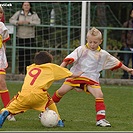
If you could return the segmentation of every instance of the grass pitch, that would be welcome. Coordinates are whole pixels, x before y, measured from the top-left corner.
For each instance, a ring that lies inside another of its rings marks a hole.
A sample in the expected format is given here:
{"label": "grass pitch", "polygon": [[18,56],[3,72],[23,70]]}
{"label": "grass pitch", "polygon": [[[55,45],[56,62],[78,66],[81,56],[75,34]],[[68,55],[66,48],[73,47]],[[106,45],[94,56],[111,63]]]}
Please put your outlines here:
{"label": "grass pitch", "polygon": [[[27,112],[20,114],[19,114],[14,117],[18,120],[15,122],[9,122],[7,119],[0,130],[0,132],[3,131],[24,131],[32,131],[51,132],[58,131],[62,132],[69,131],[78,131],[76,132],[85,131],[89,132],[92,131],[102,131],[100,132],[107,131],[133,131],[133,86],[126,86],[102,85],[102,89],[104,94],[104,99],[106,106],[106,119],[111,123],[112,127],[96,127],[95,114],[95,101],[94,97],[83,92],[79,93],[73,90],[69,92],[65,95],[57,106],[62,119],[63,119],[65,123],[65,127],[63,128],[56,127],[52,128],[47,128],[41,125],[40,120],[39,122],[38,116],[40,112],[33,110],[28,110]],[[18,93],[17,92],[21,90],[22,83],[14,82],[7,82],[7,84],[11,97]],[[53,84],[51,88],[48,90],[51,95],[51,97],[55,90],[59,88],[61,84]],[[3,104],[1,103],[0,103],[1,106]]]}

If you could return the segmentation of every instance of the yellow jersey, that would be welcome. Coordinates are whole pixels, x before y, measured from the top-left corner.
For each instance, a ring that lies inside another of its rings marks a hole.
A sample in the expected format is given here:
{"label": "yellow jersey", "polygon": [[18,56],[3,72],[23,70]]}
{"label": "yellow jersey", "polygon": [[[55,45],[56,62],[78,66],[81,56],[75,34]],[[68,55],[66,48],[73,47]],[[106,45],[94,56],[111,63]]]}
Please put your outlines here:
{"label": "yellow jersey", "polygon": [[29,66],[27,66],[27,72],[26,76],[24,80],[24,84],[23,84],[21,93],[24,92],[29,92],[38,93],[38,92],[43,90],[43,91],[48,89],[52,84],[54,81],[63,79],[72,75],[72,71],[71,73],[68,69],[64,68],[52,63],[47,63],[45,64],[39,65],[33,64]]}

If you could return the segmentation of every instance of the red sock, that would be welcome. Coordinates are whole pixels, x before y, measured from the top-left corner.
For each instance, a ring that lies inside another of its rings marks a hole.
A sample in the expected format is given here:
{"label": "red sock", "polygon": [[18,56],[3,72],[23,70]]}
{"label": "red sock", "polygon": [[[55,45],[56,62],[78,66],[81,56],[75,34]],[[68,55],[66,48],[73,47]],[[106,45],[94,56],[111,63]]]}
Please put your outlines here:
{"label": "red sock", "polygon": [[58,103],[62,97],[62,96],[58,94],[58,90],[53,94],[52,98],[55,103]]}
{"label": "red sock", "polygon": [[95,101],[95,106],[97,115],[96,113],[96,119],[97,121],[103,119],[105,119],[105,110],[104,99],[102,98],[97,98]]}
{"label": "red sock", "polygon": [[6,107],[10,100],[10,96],[8,90],[4,90],[6,91],[0,91],[1,98],[3,103],[4,107]]}

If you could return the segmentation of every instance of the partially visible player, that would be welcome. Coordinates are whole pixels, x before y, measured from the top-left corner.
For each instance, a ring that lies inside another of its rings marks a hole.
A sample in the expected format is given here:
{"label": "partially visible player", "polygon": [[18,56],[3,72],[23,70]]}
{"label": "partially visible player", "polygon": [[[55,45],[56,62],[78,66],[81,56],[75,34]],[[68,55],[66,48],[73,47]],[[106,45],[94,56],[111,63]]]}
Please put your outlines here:
{"label": "partially visible player", "polygon": [[67,78],[61,87],[56,91],[52,97],[55,103],[58,103],[63,96],[64,95],[69,91],[73,89],[77,89],[75,90],[80,91],[84,90],[87,94],[91,94],[94,96],[95,100],[96,120],[96,126],[109,127],[112,125],[105,119],[105,109],[106,111],[103,95],[103,91],[102,93],[101,87],[99,82],[100,72],[105,69],[110,69],[112,70],[120,68],[124,70],[133,75],[133,69],[127,67],[118,60],[118,59],[111,55],[106,51],[100,48],[100,46],[99,46],[102,42],[102,34],[99,30],[94,27],[88,31],[87,36],[87,44],[82,46],[80,46],[77,48],[64,59],[62,64],[61,65],[62,67],[66,67],[69,64],[73,63],[73,65],[70,70],[72,72],[75,74],[80,71],[84,72],[83,73],[80,77],[76,78]]}
{"label": "partially visible player", "polygon": [[[2,102],[4,106],[5,107],[6,107],[10,100],[10,97],[8,89],[6,83],[5,79],[6,77],[6,69],[8,66],[8,64],[6,56],[6,42],[10,39],[9,35],[8,30],[5,26],[6,25],[2,22],[0,22],[0,95]],[[0,5],[0,17],[1,21],[4,21],[3,16],[3,9]],[[10,115],[6,118],[10,121],[16,121],[16,120],[13,115]]]}
{"label": "partially visible player", "polygon": [[[1,128],[6,118],[9,114],[13,114],[14,115],[20,113],[22,113],[30,109],[38,110],[39,111],[43,112],[50,102],[52,102],[51,98],[48,92],[49,91],[47,91],[54,81],[63,79],[67,77],[77,77],[81,75],[82,74],[75,74],[75,75],[67,69],[52,63],[52,55],[45,51],[41,51],[35,54],[34,63],[29,66],[27,66],[27,73],[25,77],[23,85],[21,90],[11,101],[6,107],[1,110],[0,119],[0,126]],[[60,126],[60,118],[57,126]]]}

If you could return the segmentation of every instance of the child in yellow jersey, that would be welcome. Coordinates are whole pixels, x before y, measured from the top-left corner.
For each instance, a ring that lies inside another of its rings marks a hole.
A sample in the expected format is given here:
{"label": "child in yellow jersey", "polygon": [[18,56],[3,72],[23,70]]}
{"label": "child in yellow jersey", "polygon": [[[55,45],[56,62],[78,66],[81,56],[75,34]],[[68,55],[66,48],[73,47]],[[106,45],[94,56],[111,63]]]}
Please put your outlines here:
{"label": "child in yellow jersey", "polygon": [[[75,75],[67,69],[52,63],[52,55],[45,51],[41,51],[35,54],[34,63],[29,66],[27,66],[27,71],[22,88],[20,92],[13,98],[6,108],[4,108],[1,110],[0,119],[0,126],[1,128],[6,118],[9,114],[11,114],[16,115],[14,114],[22,113],[30,109],[38,110],[39,111],[43,112],[50,102],[52,102],[51,98],[49,95],[48,91],[47,91],[54,81],[64,79],[62,78],[71,77],[76,77],[80,75],[76,74]],[[58,123],[60,124],[60,117]],[[54,106],[56,106],[55,103]]]}
{"label": "child in yellow jersey", "polygon": [[87,43],[86,45],[82,45],[77,48],[71,53],[66,57],[61,65],[63,67],[67,66],[67,64],[69,64],[73,63],[73,65],[70,70],[71,72],[76,73],[79,71],[81,71],[83,72],[81,76],[76,78],[67,78],[66,80],[60,88],[56,91],[52,97],[52,98],[54,101],[54,102],[58,103],[63,96],[64,95],[69,91],[73,89],[75,89],[78,91],[82,91],[83,89],[86,93],[90,94],[89,93],[93,95],[95,99],[96,120],[96,126],[109,127],[112,125],[105,119],[105,107],[103,95],[99,81],[100,73],[101,71],[105,69],[109,69],[113,70],[119,68],[123,69],[124,70],[133,75],[133,69],[127,67],[118,60],[118,59],[111,55],[106,51],[100,48],[100,46],[99,46],[102,42],[102,35],[100,31],[94,27],[88,31],[87,36]]}

